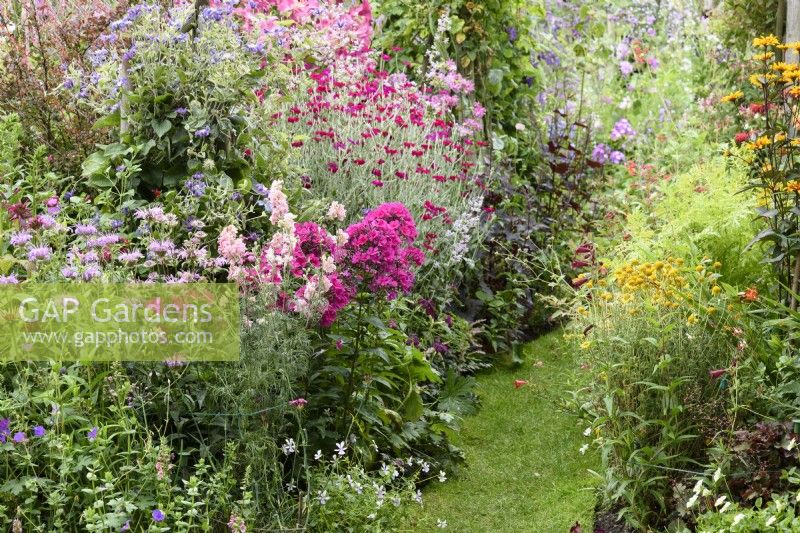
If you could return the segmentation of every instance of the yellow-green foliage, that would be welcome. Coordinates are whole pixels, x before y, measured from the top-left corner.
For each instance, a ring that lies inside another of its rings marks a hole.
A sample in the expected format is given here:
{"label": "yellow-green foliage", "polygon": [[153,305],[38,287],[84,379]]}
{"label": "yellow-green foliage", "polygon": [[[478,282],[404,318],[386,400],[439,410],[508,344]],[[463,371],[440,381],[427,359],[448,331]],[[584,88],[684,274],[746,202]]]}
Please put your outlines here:
{"label": "yellow-green foliage", "polygon": [[760,263],[761,253],[757,250],[744,250],[756,231],[753,224],[755,202],[748,192],[739,192],[745,185],[746,177],[744,168],[739,165],[730,166],[720,157],[694,167],[662,184],[659,197],[654,204],[635,209],[628,215],[626,229],[631,238],[621,244],[614,256],[619,262],[634,258],[650,260],[673,256],[701,259],[706,256],[722,263],[721,274],[725,282],[736,285],[750,283],[765,272],[764,265]]}

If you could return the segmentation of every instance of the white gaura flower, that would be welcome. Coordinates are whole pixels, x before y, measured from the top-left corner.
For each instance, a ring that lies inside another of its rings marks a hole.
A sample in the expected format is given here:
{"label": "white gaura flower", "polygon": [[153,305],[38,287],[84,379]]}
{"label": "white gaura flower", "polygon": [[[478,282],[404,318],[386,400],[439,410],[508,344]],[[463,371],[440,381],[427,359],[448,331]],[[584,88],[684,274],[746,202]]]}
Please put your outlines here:
{"label": "white gaura flower", "polygon": [[698,493],[694,493],[687,501],[686,504],[686,508],[689,509],[693,507],[697,501],[698,497]]}
{"label": "white gaura flower", "polygon": [[317,450],[317,451],[314,456],[315,461],[316,460],[320,460],[322,457],[322,450]]}
{"label": "white gaura flower", "polygon": [[447,528],[447,521],[443,519],[437,519],[437,527],[441,529]]}
{"label": "white gaura flower", "polygon": [[583,456],[589,448],[589,446],[588,444],[584,444],[584,445],[580,447],[579,451]]}
{"label": "white gaura flower", "polygon": [[725,496],[727,495],[721,495],[715,502],[715,507],[718,507],[722,505],[725,501],[727,497]]}
{"label": "white gaura flower", "polygon": [[440,470],[438,476],[438,478],[439,482],[444,483],[447,479],[446,474],[444,471]]}
{"label": "white gaura flower", "polygon": [[584,430],[583,435],[587,437],[591,435],[591,432],[592,428],[590,427],[588,427]]}
{"label": "white gaura flower", "polygon": [[732,522],[732,525],[738,525],[738,523],[742,521],[745,517],[744,513],[738,513],[738,514],[734,516],[734,518]]}
{"label": "white gaura flower", "polygon": [[767,526],[771,526],[777,521],[777,517],[773,515],[766,521],[765,525]]}
{"label": "white gaura flower", "polygon": [[296,451],[296,445],[295,441],[291,438],[288,438],[282,446],[282,450],[284,454],[288,456]]}
{"label": "white gaura flower", "polygon": [[320,504],[324,506],[330,499],[328,495],[326,490],[320,490],[322,491],[318,491],[318,500]]}
{"label": "white gaura flower", "polygon": [[336,454],[340,456],[344,456],[346,453],[347,447],[345,441],[341,441],[336,444]]}

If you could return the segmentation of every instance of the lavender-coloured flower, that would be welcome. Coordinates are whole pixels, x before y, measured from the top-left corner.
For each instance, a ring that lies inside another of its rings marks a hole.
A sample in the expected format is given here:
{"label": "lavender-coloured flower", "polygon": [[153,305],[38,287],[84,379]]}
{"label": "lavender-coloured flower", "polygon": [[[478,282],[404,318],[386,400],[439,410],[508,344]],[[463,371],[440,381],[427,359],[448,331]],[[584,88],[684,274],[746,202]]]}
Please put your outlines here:
{"label": "lavender-coloured flower", "polygon": [[608,157],[610,152],[610,148],[606,144],[602,143],[598,143],[594,148],[592,152],[591,159],[596,162],[604,164],[608,161]]}
{"label": "lavender-coloured flower", "polygon": [[123,252],[119,253],[118,258],[121,262],[130,264],[137,262],[143,258],[143,254],[137,250],[129,252]]}
{"label": "lavender-coloured flower", "polygon": [[185,186],[191,195],[198,198],[203,196],[207,185],[202,179],[202,174],[199,173],[200,179],[198,179],[194,176],[190,179],[186,181]]}
{"label": "lavender-coloured flower", "polygon": [[35,437],[44,437],[46,433],[46,431],[44,427],[40,425],[38,425],[33,428],[33,433]]}
{"label": "lavender-coloured flower", "polygon": [[46,261],[50,259],[52,254],[52,249],[48,246],[40,246],[31,248],[28,253],[28,260],[33,262],[40,261]]}
{"label": "lavender-coloured flower", "polygon": [[33,238],[30,232],[24,231],[20,231],[11,234],[10,240],[10,244],[14,246],[18,246],[26,244]]}
{"label": "lavender-coloured flower", "polygon": [[613,140],[618,140],[625,137],[633,137],[637,134],[628,120],[624,118],[622,118],[615,123],[610,134],[610,138]]}
{"label": "lavender-coloured flower", "polygon": [[96,226],[92,224],[87,224],[77,223],[73,229],[73,232],[77,235],[94,235],[98,233],[98,230]]}
{"label": "lavender-coloured flower", "polygon": [[96,440],[98,433],[99,428],[95,426],[95,427],[91,428],[91,430],[87,432],[87,438],[90,442],[94,442]]}
{"label": "lavender-coloured flower", "polygon": [[162,522],[165,518],[165,513],[159,509],[154,509],[151,514],[153,521],[158,522]]}
{"label": "lavender-coloured flower", "polygon": [[211,131],[209,127],[207,125],[206,127],[199,129],[194,132],[194,136],[198,138],[206,138],[210,135]]}

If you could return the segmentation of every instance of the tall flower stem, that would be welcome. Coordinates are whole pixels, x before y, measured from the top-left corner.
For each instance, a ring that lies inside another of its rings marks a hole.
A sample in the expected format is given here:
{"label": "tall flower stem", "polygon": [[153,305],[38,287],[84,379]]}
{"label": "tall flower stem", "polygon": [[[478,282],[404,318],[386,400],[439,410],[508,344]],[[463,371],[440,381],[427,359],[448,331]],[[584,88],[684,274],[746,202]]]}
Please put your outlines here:
{"label": "tall flower stem", "polygon": [[342,415],[344,419],[352,409],[353,399],[353,394],[355,386],[355,374],[360,353],[362,339],[364,334],[366,333],[363,318],[364,305],[362,300],[359,298],[357,308],[356,321],[357,325],[353,352],[351,358],[350,370],[348,378],[348,385],[346,390],[345,405]]}

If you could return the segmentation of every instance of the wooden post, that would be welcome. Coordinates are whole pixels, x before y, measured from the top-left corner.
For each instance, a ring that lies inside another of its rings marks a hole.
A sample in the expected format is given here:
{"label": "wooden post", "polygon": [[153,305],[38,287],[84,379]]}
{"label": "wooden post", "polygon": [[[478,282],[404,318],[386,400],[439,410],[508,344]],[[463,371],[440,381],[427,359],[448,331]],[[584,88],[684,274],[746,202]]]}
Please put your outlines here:
{"label": "wooden post", "polygon": [[[786,20],[785,41],[788,43],[800,41],[800,0],[785,0],[786,10],[785,22]],[[787,50],[785,62],[798,63],[798,51]]]}

